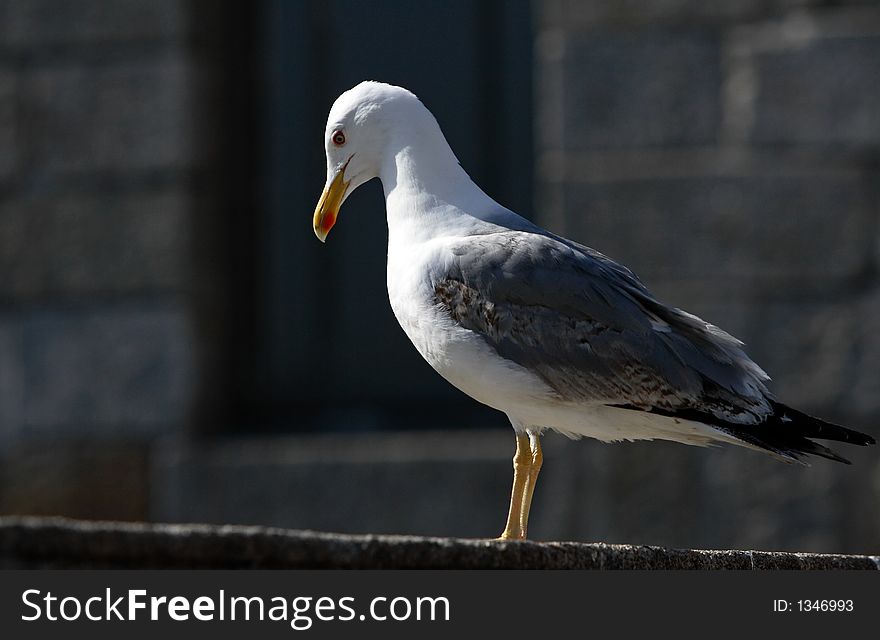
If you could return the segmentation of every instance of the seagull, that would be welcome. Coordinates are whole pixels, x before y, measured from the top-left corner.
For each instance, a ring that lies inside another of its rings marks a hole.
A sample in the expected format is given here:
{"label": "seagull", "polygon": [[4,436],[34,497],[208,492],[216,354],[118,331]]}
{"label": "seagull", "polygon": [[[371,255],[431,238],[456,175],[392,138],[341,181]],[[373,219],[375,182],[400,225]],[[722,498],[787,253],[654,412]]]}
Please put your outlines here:
{"label": "seagull", "polygon": [[656,299],[632,271],[595,250],[547,231],[499,204],[476,185],[460,165],[433,115],[413,93],[401,87],[367,80],[338,96],[329,113],[324,136],[328,179],[313,215],[313,232],[324,243],[346,198],[363,183],[378,177],[383,185],[388,225],[387,288],[391,307],[403,331],[426,361],[451,384],[474,399],[507,415],[516,437],[511,498],[502,540],[526,540],[530,506],[543,459],[540,436],[550,429],[575,439],[586,436],[607,442],[657,439],[702,446],[726,443],[766,452],[784,461],[802,463],[807,454],[849,462],[814,438],[860,445],[875,444],[871,436],[806,415],[779,402],[768,388],[769,376],[744,353],[743,343],[714,325]]}

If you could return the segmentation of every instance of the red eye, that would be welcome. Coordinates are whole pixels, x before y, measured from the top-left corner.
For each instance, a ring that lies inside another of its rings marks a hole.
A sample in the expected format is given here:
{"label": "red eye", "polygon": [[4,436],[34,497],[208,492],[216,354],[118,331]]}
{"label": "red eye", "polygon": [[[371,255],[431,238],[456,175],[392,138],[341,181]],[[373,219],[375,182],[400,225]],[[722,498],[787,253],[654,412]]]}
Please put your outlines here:
{"label": "red eye", "polygon": [[341,146],[345,144],[346,140],[345,136],[343,132],[338,130],[332,134],[331,139],[333,143],[337,146]]}

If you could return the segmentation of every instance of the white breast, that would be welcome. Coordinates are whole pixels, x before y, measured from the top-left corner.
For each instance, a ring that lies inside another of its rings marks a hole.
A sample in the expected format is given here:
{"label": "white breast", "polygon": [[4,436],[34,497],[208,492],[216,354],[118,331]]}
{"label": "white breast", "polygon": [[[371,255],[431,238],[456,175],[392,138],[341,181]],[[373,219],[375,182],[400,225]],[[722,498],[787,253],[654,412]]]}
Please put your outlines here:
{"label": "white breast", "polygon": [[437,274],[451,254],[445,248],[451,239],[436,238],[425,242],[400,245],[389,244],[387,283],[390,303],[396,318],[406,334],[424,359],[444,378],[459,389],[480,402],[513,416],[521,405],[547,402],[554,394],[543,381],[523,367],[500,357],[479,335],[458,325],[434,300],[434,284]]}

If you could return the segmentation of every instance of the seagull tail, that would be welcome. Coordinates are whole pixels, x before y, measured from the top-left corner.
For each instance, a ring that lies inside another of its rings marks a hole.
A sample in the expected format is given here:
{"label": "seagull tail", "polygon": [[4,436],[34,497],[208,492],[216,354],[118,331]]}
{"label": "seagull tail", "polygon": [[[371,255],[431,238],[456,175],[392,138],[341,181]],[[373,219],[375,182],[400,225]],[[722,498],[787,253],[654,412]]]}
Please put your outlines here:
{"label": "seagull tail", "polygon": [[791,461],[803,462],[802,458],[805,454],[813,455],[848,464],[851,462],[831,449],[813,441],[812,439],[828,440],[863,446],[875,444],[875,439],[867,434],[822,420],[791,408],[783,404],[773,401],[772,406],[774,413],[759,425],[737,425],[726,422],[721,428],[731,435],[751,445]]}
{"label": "seagull tail", "polygon": [[812,439],[828,440],[863,446],[875,444],[875,439],[869,435],[813,417],[771,399],[772,413],[758,424],[745,424],[730,421],[708,412],[688,408],[671,411],[658,408],[645,409],[630,405],[609,405],[615,408],[644,411],[669,417],[700,422],[712,427],[725,434],[724,440],[764,452],[784,461],[805,464],[804,456],[813,455],[848,464],[848,460],[829,448],[818,443]]}

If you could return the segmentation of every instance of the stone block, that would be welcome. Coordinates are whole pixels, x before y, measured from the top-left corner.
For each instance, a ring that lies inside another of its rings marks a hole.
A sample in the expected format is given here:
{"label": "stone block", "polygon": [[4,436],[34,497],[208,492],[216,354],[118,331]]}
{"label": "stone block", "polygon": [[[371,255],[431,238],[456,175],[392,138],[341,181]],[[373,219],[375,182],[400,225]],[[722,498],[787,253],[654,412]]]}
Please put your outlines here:
{"label": "stone block", "polygon": [[189,2],[178,0],[151,0],[147,3],[136,0],[80,0],[76,2],[66,2],[62,0],[6,0],[5,27],[7,31],[6,42],[16,48],[40,47],[75,44],[99,44],[109,42],[125,42],[149,39],[181,37],[190,29]]}
{"label": "stone block", "polygon": [[626,27],[655,27],[659,25],[722,25],[758,19],[790,9],[822,4],[822,0],[722,0],[709,3],[698,0],[543,0],[537,3],[537,20],[543,26],[563,27],[570,30],[595,30]]}
{"label": "stone block", "polygon": [[22,328],[18,315],[11,313],[0,314],[0,444],[18,435],[22,423],[23,395],[22,381],[24,368],[22,344]]}
{"label": "stone block", "polygon": [[569,182],[563,185],[567,234],[632,267],[648,285],[665,279],[702,281],[705,288],[732,287],[737,281],[748,283],[748,289],[770,291],[781,285],[812,290],[862,274],[872,259],[873,186],[859,175],[791,175],[742,175],[620,180],[588,183]]}
{"label": "stone block", "polygon": [[742,337],[749,342],[749,352],[773,378],[772,388],[781,400],[805,411],[822,414],[829,419],[847,413],[846,405],[853,396],[852,384],[860,366],[858,356],[861,336],[858,330],[860,317],[858,305],[832,301],[797,301],[781,297],[770,301],[757,300],[749,305],[750,325]]}
{"label": "stone block", "polygon": [[560,143],[564,149],[698,145],[712,143],[717,139],[720,120],[720,95],[721,79],[719,42],[711,35],[699,33],[603,33],[570,38],[566,44],[563,65],[563,106],[565,122]]}
{"label": "stone block", "polygon": [[8,38],[9,36],[7,27],[9,11],[9,7],[8,7],[10,0],[0,0],[0,45],[4,48],[8,47]]}
{"label": "stone block", "polygon": [[292,439],[219,443],[211,447],[196,447],[167,442],[158,447],[152,477],[152,519],[176,522],[200,521],[218,523],[266,524],[355,533],[364,532],[494,537],[503,529],[512,475],[511,459],[514,445],[512,434],[500,431],[485,433],[433,434],[379,432]]}
{"label": "stone block", "polygon": [[152,434],[184,426],[187,417],[194,381],[192,333],[187,314],[179,307],[145,303],[88,308],[58,308],[34,310],[24,317],[24,422],[27,433],[63,433],[68,436],[93,434]]}
{"label": "stone block", "polygon": [[10,69],[0,64],[0,185],[9,180],[16,169],[18,157],[17,150],[16,121],[16,74]]}
{"label": "stone block", "polygon": [[872,37],[830,38],[817,40],[798,48],[762,51],[756,54],[753,62],[756,86],[755,119],[752,139],[755,144],[774,145],[822,144],[860,148],[880,146],[880,111],[876,108],[880,100],[880,35]]}
{"label": "stone block", "polygon": [[174,189],[125,195],[34,197],[7,201],[0,209],[0,295],[17,299],[70,297],[94,294],[108,294],[132,291],[182,291],[190,280],[188,257],[191,221],[190,202],[186,196]]}
{"label": "stone block", "polygon": [[146,446],[135,442],[109,441],[100,442],[62,438],[48,442],[40,440],[7,444],[0,454],[0,513],[51,515],[108,520],[142,520],[146,517],[148,486]]}
{"label": "stone block", "polygon": [[880,333],[877,329],[880,316],[880,288],[874,288],[859,303],[847,305],[850,316],[855,313],[853,306],[857,308],[858,317],[853,324],[854,342],[850,344],[852,361],[850,368],[841,372],[842,382],[846,387],[847,392],[840,410],[850,415],[863,417],[865,427],[871,427],[873,435],[880,436],[877,426],[880,418],[880,343]]}
{"label": "stone block", "polygon": [[198,165],[200,124],[207,115],[196,120],[194,97],[199,94],[197,73],[186,61],[182,51],[165,53],[147,60],[97,66],[71,64],[51,67],[36,67],[21,74],[19,95],[22,154],[27,165],[38,174],[63,172],[183,169]]}

